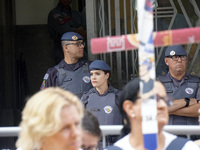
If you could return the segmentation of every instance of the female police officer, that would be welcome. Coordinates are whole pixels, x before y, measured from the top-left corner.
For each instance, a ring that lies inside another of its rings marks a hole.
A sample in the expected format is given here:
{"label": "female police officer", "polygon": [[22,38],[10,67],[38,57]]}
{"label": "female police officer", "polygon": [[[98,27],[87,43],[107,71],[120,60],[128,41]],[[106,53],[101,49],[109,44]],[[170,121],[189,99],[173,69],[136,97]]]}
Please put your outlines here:
{"label": "female police officer", "polygon": [[122,124],[122,121],[120,112],[118,107],[118,103],[121,92],[117,89],[113,88],[108,82],[109,76],[110,78],[110,73],[111,69],[107,63],[102,60],[96,60],[91,63],[89,67],[90,71],[90,77],[93,88],[89,90],[90,91],[84,93],[81,99],[87,110],[91,111],[98,119],[100,125],[118,125]]}

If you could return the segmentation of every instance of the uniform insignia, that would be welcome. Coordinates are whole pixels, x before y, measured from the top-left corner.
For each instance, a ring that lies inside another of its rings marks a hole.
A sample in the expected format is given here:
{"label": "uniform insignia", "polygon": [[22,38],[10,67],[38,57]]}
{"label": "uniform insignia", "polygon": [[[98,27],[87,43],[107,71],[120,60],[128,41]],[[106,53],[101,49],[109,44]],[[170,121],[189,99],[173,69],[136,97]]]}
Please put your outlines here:
{"label": "uniform insignia", "polygon": [[58,19],[56,18],[61,17],[61,15],[57,13],[53,14],[54,19]]}
{"label": "uniform insignia", "polygon": [[45,81],[44,79],[40,88],[41,89],[45,89]]}
{"label": "uniform insignia", "polygon": [[90,81],[90,77],[86,76],[85,76],[82,78],[85,83],[89,83]]}
{"label": "uniform insignia", "polygon": [[73,19],[71,18],[65,18],[65,22]]}
{"label": "uniform insignia", "polygon": [[60,17],[58,18],[57,19],[59,23],[60,25],[61,23],[61,25],[65,23],[64,19]]}
{"label": "uniform insignia", "polygon": [[105,106],[104,109],[105,113],[110,114],[112,112],[113,108],[110,106]]}
{"label": "uniform insignia", "polygon": [[46,73],[43,79],[46,80],[47,80],[49,76],[50,75]]}
{"label": "uniform insignia", "polygon": [[194,90],[191,88],[186,88],[185,91],[187,94],[193,94]]}
{"label": "uniform insignia", "polygon": [[77,40],[79,38],[75,35],[73,36],[72,37],[73,40]]}
{"label": "uniform insignia", "polygon": [[175,51],[172,50],[170,53],[170,56],[174,56],[175,55]]}

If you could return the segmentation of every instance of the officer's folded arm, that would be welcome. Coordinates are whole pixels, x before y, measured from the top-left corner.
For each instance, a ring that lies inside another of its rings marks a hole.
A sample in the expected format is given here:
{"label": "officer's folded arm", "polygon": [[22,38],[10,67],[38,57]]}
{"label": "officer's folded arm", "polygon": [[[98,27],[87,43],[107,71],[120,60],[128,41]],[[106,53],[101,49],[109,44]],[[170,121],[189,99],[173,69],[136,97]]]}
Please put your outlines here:
{"label": "officer's folded arm", "polygon": [[186,101],[183,99],[176,99],[178,100],[173,100],[173,101],[172,105],[168,107],[168,111],[170,115],[171,114],[176,111],[180,109],[185,107],[186,105]]}
{"label": "officer's folded arm", "polygon": [[198,117],[199,115],[198,114],[198,110],[200,107],[200,103],[196,103],[196,104],[186,107],[181,108],[170,113],[169,111],[170,116],[171,115],[176,115],[190,117]]}

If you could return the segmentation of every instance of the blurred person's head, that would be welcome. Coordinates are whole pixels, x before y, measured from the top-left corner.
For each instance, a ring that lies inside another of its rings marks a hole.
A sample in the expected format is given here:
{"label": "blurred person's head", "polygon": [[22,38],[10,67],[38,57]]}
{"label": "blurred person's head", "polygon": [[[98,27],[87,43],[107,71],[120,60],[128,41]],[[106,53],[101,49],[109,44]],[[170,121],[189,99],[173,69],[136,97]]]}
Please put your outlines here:
{"label": "blurred person's head", "polygon": [[[131,129],[135,128],[137,131],[137,128],[141,127],[142,119],[141,110],[141,106],[142,100],[140,95],[140,91],[139,82],[140,82],[139,78],[136,78],[127,83],[122,92],[120,102],[120,108],[122,115],[124,123],[124,126],[126,126],[126,131],[124,131],[128,133],[132,130]],[[156,93],[158,98],[157,103],[157,116],[159,131],[161,131],[164,125],[166,125],[168,122],[168,110],[167,106],[165,102],[166,98],[166,92],[164,87],[161,82],[156,81],[155,83],[155,87],[157,91]]]}
{"label": "blurred person's head", "polygon": [[72,2],[72,0],[59,0],[59,3],[66,8],[69,9]]}
{"label": "blurred person's head", "polygon": [[87,110],[84,111],[84,116],[82,120],[82,144],[81,148],[84,150],[96,150],[96,149],[98,145],[98,143],[101,138],[101,132],[97,118],[89,111]]}
{"label": "blurred person's head", "polygon": [[57,88],[50,87],[36,93],[28,100],[22,113],[22,120],[20,124],[21,130],[19,137],[16,143],[16,146],[24,150],[53,150],[57,149],[62,150],[78,150],[81,145],[81,120],[83,116],[83,107],[78,97],[71,93],[60,88],[56,87]]}

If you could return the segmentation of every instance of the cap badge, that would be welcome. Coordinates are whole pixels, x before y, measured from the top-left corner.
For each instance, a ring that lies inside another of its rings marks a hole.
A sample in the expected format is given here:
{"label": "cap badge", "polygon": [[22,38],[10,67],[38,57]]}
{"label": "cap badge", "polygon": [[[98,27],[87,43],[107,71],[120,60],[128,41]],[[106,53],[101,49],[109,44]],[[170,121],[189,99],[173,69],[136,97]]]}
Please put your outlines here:
{"label": "cap badge", "polygon": [[73,36],[72,37],[73,40],[77,40],[79,38],[75,35]]}
{"label": "cap badge", "polygon": [[170,53],[170,56],[174,56],[175,55],[175,51],[172,50]]}
{"label": "cap badge", "polygon": [[89,76],[85,76],[82,78],[85,83],[89,83],[90,81],[90,77]]}
{"label": "cap badge", "polygon": [[47,80],[49,76],[50,75],[46,73],[43,79],[46,80]]}
{"label": "cap badge", "polygon": [[186,88],[185,91],[187,94],[193,94],[194,90],[195,89],[190,88]]}
{"label": "cap badge", "polygon": [[105,106],[104,109],[105,113],[110,114],[112,112],[113,108],[110,106]]}

